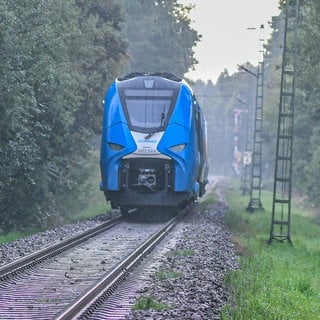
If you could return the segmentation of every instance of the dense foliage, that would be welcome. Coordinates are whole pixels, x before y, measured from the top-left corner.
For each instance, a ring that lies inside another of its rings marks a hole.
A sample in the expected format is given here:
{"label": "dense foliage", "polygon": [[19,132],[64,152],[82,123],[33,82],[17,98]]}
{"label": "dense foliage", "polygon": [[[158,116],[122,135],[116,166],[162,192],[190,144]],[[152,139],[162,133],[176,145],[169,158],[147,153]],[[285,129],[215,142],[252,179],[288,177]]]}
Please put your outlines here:
{"label": "dense foliage", "polygon": [[126,35],[129,41],[129,53],[131,57],[130,65],[127,71],[134,72],[171,72],[181,77],[191,68],[197,63],[194,54],[193,48],[202,37],[194,30],[190,26],[191,21],[188,15],[193,6],[184,6],[180,4],[175,0],[149,1],[140,1],[124,0],[126,16],[126,22],[124,27]]}
{"label": "dense foliage", "polygon": [[[308,202],[317,206],[320,204],[319,179],[320,181],[320,147],[319,143],[320,125],[320,109],[319,105],[320,97],[320,53],[318,47],[320,40],[320,3],[316,0],[300,1],[299,37],[298,42],[298,59],[296,71],[296,90],[294,126],[293,186],[294,191],[308,197]],[[210,152],[213,172],[223,174],[230,173],[234,146],[234,119],[233,110],[239,108],[244,110],[255,104],[254,95],[256,86],[255,79],[241,69],[233,75],[229,75],[227,71],[223,72],[215,85],[202,83],[198,81],[195,85],[196,93],[201,97],[202,103],[206,111],[210,126],[209,134],[211,151]],[[277,134],[277,126],[280,96],[280,88],[284,24],[284,13],[277,17],[273,17],[271,24],[274,33],[266,45],[264,81],[264,109],[262,173],[263,185],[273,187],[273,182],[275,155],[275,145]],[[244,150],[244,138],[240,136],[238,142],[240,149]],[[239,125],[240,135],[242,130],[246,130],[245,121],[241,121]],[[254,73],[254,67],[247,64],[246,68]],[[279,3],[283,8],[283,0]]]}
{"label": "dense foliage", "polygon": [[[142,63],[147,71],[153,71],[150,66],[157,64],[160,71],[173,71],[182,75],[196,62],[193,58],[192,47],[199,38],[196,32],[189,28],[188,9],[179,5],[174,1],[153,1],[149,4],[139,1],[93,0],[89,1],[81,0],[58,1],[54,0],[0,0],[0,197],[0,212],[1,216],[0,229],[4,231],[29,227],[44,227],[57,223],[73,210],[88,201],[87,183],[93,175],[92,170],[98,171],[98,165],[92,168],[89,162],[92,137],[100,132],[102,109],[102,102],[106,88],[114,79],[129,70],[140,72]],[[174,53],[174,60],[168,60],[168,56],[158,50],[164,47]],[[173,30],[171,37],[161,32],[166,28]],[[153,40],[151,32],[158,33]],[[177,64],[176,59],[183,61],[183,64]],[[148,16],[142,13],[148,9]],[[149,41],[145,42],[145,37],[150,37]],[[145,48],[146,44],[153,54]],[[193,35],[188,39],[186,34]],[[97,186],[94,192],[99,192]]]}
{"label": "dense foliage", "polygon": [[[22,0],[20,1],[1,1],[0,67],[1,71],[0,88],[0,156],[1,160],[0,175],[0,198],[1,228],[6,229],[34,225],[44,225],[58,218],[59,202],[72,192],[74,197],[80,189],[77,179],[81,162],[85,160],[88,149],[88,138],[97,129],[96,118],[101,115],[99,101],[110,75],[114,77],[120,70],[116,63],[125,60],[125,45],[120,36],[117,27],[121,21],[120,7],[110,0],[107,6],[115,11],[114,16],[100,16],[98,1],[92,1],[90,6],[79,1]],[[111,49],[106,41],[114,43],[113,52],[118,52],[112,56],[106,53]]]}
{"label": "dense foliage", "polygon": [[310,0],[304,2],[300,20],[298,72],[297,85],[297,97],[295,123],[295,168],[294,172],[296,181],[295,185],[300,192],[306,192],[313,204],[320,205],[319,181],[320,177],[320,163],[319,159],[320,153],[319,135],[320,131],[320,66],[320,53],[318,45],[320,41],[320,3],[316,0]]}
{"label": "dense foliage", "polygon": [[[298,59],[296,69],[296,97],[294,107],[295,111],[294,122],[293,187],[294,191],[308,197],[309,203],[320,205],[319,188],[319,173],[320,165],[319,160],[320,150],[318,140],[319,128],[320,71],[320,54],[316,44],[320,42],[320,3],[316,0],[300,1],[299,35],[298,42]],[[280,79],[280,68],[282,59],[283,27],[283,17],[282,15],[273,19],[274,34],[268,45],[267,58],[268,64],[265,81],[266,85],[265,121],[264,138],[264,162],[270,164],[269,168],[273,166],[274,161],[277,118],[278,114]],[[273,179],[270,175],[266,178]]]}

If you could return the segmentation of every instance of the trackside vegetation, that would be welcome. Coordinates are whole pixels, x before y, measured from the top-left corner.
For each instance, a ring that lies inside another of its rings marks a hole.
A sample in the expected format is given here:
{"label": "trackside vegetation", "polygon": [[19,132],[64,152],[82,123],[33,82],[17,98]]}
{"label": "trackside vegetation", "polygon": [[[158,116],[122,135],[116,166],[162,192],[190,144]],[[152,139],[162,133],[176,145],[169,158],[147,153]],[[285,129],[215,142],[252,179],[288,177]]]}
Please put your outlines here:
{"label": "trackside vegetation", "polygon": [[320,225],[316,224],[311,214],[305,209],[293,204],[292,221],[291,225],[292,229],[291,237],[293,246],[286,242],[282,243],[276,241],[268,244],[272,207],[272,193],[268,191],[263,191],[262,202],[265,210],[250,213],[245,210],[248,203],[248,197],[241,194],[236,186],[229,190],[227,198],[229,211],[226,217],[226,222],[234,234],[234,241],[240,257],[240,269],[230,273],[227,278],[227,283],[233,296],[233,303],[227,306],[222,313],[222,319],[261,319],[265,320],[272,319],[319,319],[320,311],[320,278],[319,274],[320,262]]}

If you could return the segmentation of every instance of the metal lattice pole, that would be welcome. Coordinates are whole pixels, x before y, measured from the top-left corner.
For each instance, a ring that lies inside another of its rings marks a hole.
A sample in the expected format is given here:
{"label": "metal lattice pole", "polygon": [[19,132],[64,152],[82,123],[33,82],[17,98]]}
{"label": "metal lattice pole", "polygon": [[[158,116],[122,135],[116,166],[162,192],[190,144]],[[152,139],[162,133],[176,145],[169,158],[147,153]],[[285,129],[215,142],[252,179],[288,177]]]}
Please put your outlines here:
{"label": "metal lattice pole", "polygon": [[262,155],[262,138],[263,116],[263,99],[264,77],[264,40],[262,37],[259,41],[259,57],[257,78],[256,97],[256,101],[254,121],[253,147],[252,150],[252,165],[250,196],[250,200],[248,205],[247,210],[251,212],[257,209],[263,210],[261,199],[261,177]]}
{"label": "metal lattice pole", "polygon": [[274,240],[291,242],[290,232],[291,216],[291,201],[292,177],[293,132],[294,112],[295,73],[297,50],[297,36],[299,12],[299,0],[287,0],[286,6],[284,40],[280,100],[279,109],[277,138],[273,196],[272,215],[269,243]]}

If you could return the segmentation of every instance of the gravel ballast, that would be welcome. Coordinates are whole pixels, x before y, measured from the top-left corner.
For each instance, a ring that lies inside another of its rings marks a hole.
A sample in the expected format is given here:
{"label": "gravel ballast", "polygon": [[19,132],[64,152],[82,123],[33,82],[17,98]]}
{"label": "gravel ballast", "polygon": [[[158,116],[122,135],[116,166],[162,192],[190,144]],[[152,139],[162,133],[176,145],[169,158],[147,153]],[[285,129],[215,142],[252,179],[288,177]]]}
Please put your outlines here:
{"label": "gravel ballast", "polygon": [[[148,285],[141,293],[141,297],[149,297],[169,307],[169,309],[160,311],[148,310],[140,310],[134,311],[126,318],[131,320],[146,319],[180,319],[220,319],[220,313],[223,307],[229,302],[231,303],[231,297],[225,284],[226,275],[231,271],[239,268],[238,258],[231,240],[231,234],[223,224],[223,216],[228,209],[222,196],[220,201],[200,214],[198,208],[196,213],[190,216],[178,241],[175,248],[170,250],[160,269],[169,276],[161,279],[156,273],[152,275]],[[176,278],[170,278],[170,274],[179,276]]]}
{"label": "gravel ballast", "polygon": [[42,249],[60,241],[64,240],[69,239],[84,232],[101,224],[114,216],[114,212],[108,212],[108,213],[101,215],[95,217],[90,219],[66,225],[52,229],[32,235],[26,237],[12,242],[7,244],[0,245],[0,267],[5,264]]}

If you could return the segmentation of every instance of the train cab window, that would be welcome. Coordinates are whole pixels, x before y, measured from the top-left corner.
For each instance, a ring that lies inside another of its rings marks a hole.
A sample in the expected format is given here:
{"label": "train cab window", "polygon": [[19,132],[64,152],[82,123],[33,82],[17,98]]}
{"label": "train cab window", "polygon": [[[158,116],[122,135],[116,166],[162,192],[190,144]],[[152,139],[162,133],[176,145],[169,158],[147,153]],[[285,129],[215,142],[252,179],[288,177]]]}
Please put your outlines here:
{"label": "train cab window", "polygon": [[163,128],[167,117],[170,106],[170,100],[153,100],[144,99],[146,100],[136,99],[127,99],[126,102],[127,109],[131,125],[134,127],[145,128]]}
{"label": "train cab window", "polygon": [[195,111],[196,127],[198,143],[198,149],[202,154],[203,150],[203,131],[202,133],[203,127],[203,115],[201,110],[196,100],[194,100]]}
{"label": "train cab window", "polygon": [[124,89],[122,96],[128,121],[132,129],[141,132],[155,132],[164,130],[166,124],[169,116],[171,114],[171,110],[176,98],[173,90],[167,89]]}

